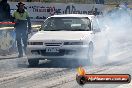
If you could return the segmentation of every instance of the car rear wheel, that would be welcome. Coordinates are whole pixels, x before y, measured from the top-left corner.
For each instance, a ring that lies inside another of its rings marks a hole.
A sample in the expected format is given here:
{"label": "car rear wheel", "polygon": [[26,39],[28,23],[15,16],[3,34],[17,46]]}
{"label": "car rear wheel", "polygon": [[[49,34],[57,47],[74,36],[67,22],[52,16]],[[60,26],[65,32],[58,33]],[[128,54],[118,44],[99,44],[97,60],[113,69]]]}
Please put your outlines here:
{"label": "car rear wheel", "polygon": [[31,59],[28,60],[29,66],[37,66],[39,64],[39,60]]}

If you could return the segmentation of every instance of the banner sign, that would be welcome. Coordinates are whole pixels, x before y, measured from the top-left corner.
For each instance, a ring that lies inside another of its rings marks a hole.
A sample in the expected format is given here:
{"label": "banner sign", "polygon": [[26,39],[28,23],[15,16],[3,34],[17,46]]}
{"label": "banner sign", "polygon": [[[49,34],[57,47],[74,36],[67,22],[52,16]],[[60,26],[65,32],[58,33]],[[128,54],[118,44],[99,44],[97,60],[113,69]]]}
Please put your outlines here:
{"label": "banner sign", "polygon": [[[76,13],[81,14],[92,14],[96,12],[97,14],[101,14],[104,8],[104,6],[99,4],[75,4],[71,3],[67,4],[63,3],[50,3],[34,2],[24,2],[25,6],[26,6],[27,10],[29,13],[31,17],[31,20],[34,21],[43,21],[43,19],[45,19],[50,16],[56,14],[73,14],[71,13],[78,14]],[[17,9],[17,6],[16,6],[18,2],[9,2],[11,9],[11,13],[15,12],[13,11]]]}

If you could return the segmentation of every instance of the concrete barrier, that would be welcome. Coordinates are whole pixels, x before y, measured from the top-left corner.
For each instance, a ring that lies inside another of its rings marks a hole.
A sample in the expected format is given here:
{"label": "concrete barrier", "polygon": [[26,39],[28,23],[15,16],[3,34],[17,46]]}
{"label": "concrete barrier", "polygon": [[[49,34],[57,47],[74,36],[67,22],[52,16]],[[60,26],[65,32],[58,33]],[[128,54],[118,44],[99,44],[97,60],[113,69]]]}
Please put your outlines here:
{"label": "concrete barrier", "polygon": [[13,29],[15,28],[12,26],[8,26],[12,24],[5,24],[7,25],[2,24],[1,23],[2,27],[0,27],[0,55],[6,55],[11,54],[15,52],[16,52],[16,46],[15,37],[16,39],[15,34],[15,33]]}
{"label": "concrete barrier", "polygon": [[[17,52],[16,39],[15,41],[16,36],[14,27],[14,23],[6,22],[0,22],[0,56],[3,55],[3,56],[8,55],[15,53],[17,53]],[[42,23],[41,22],[37,23],[39,22],[32,22],[32,26],[33,32],[37,32],[37,29],[38,31]]]}
{"label": "concrete barrier", "polygon": [[15,28],[12,27],[1,27],[0,30],[0,55],[6,55],[11,54],[15,52],[16,52],[16,46],[15,37],[15,33],[13,29]]}

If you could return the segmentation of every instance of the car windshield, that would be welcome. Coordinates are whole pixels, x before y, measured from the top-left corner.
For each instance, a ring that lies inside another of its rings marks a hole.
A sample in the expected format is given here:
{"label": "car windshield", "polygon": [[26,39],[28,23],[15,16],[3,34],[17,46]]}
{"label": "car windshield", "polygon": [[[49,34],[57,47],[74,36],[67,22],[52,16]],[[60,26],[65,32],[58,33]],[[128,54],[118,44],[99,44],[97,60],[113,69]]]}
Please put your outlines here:
{"label": "car windshield", "polygon": [[87,17],[50,17],[52,18],[48,18],[44,23],[42,26],[42,30],[47,31],[91,31],[91,23],[89,18]]}

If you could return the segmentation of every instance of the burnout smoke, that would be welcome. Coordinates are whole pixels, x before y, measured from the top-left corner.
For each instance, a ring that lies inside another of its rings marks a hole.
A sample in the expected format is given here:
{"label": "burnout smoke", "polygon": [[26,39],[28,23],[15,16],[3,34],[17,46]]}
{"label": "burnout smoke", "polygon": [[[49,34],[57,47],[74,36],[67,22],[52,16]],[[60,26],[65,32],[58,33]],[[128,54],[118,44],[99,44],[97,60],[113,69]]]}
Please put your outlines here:
{"label": "burnout smoke", "polygon": [[126,9],[128,8],[120,7],[120,8],[116,8],[110,11],[108,11],[108,13],[101,16],[97,16],[96,20],[99,25],[101,32],[96,33],[95,35],[94,52],[94,57],[93,59],[94,65],[103,65],[109,63],[113,61],[117,61],[122,60],[125,58],[130,57],[126,55],[131,55],[125,53],[130,53],[129,50],[132,50],[131,45],[132,45],[131,43],[132,39],[131,35],[132,31],[132,17],[131,10]]}
{"label": "burnout smoke", "polygon": [[[107,57],[109,57],[109,61],[114,60],[115,60],[118,58],[112,58],[112,56],[117,56],[122,53],[122,55],[124,51],[128,51],[129,46],[132,40],[131,34],[132,32],[132,19],[131,10],[126,9],[128,8],[121,7],[120,8],[116,8],[111,11],[110,11],[106,14],[103,16],[98,18],[98,22],[100,26],[101,31],[100,35],[105,35],[107,36],[103,38],[102,41],[107,38],[109,44],[107,45],[109,46],[104,48],[108,49],[109,47],[109,53]],[[97,48],[100,43],[101,43],[101,44],[105,42],[105,41],[103,42],[97,42]],[[122,57],[120,58],[119,58],[120,60],[124,58]],[[95,52],[95,54],[97,53],[99,52]],[[107,58],[103,58],[101,59],[105,59]],[[125,57],[125,54],[124,55]]]}

